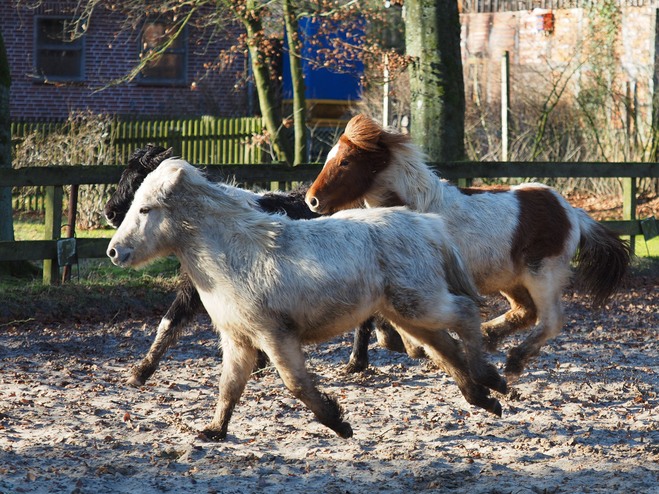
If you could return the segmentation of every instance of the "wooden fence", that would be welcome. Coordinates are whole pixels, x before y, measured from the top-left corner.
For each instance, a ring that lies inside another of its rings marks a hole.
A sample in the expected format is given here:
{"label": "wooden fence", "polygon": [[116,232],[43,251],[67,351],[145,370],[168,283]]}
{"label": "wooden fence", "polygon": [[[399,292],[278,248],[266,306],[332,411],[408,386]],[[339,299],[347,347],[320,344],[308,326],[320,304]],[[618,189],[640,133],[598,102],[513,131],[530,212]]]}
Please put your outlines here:
{"label": "wooden fence", "polygon": [[[44,260],[44,283],[55,283],[59,278],[58,253],[58,242],[61,234],[62,200],[62,189],[64,185],[117,183],[125,167],[117,165],[91,167],[87,166],[41,167],[4,170],[0,176],[0,187],[31,186],[44,186],[46,190],[46,239],[39,241],[0,242],[0,261],[23,260]],[[646,177],[659,178],[659,163],[613,163],[505,162],[458,162],[433,165],[441,177],[460,183],[468,178],[537,177],[553,178],[562,177],[622,177],[624,189],[623,221],[603,222],[611,228],[630,236],[643,235],[642,223],[635,218],[636,202],[636,179]],[[308,182],[314,180],[322,168],[321,164],[307,164],[294,167],[283,165],[211,165],[206,168],[210,175],[223,179],[234,178],[239,183],[290,182]],[[103,258],[108,244],[108,239],[76,239],[76,253],[78,258]]]}
{"label": "wooden fence", "polygon": [[[113,122],[108,130],[107,144],[113,145],[112,163],[127,163],[130,155],[134,149],[151,144],[161,145],[167,148],[172,147],[176,156],[181,156],[190,162],[201,164],[259,164],[265,159],[265,154],[259,146],[254,144],[253,137],[261,133],[262,123],[260,118],[222,118],[206,116],[191,119],[147,120]],[[67,122],[14,121],[11,125],[12,142],[15,147],[27,136],[35,134],[45,137],[52,134],[66,132],[69,128]],[[14,211],[43,211],[46,191],[42,186],[28,192],[16,189],[13,195],[12,204]]]}

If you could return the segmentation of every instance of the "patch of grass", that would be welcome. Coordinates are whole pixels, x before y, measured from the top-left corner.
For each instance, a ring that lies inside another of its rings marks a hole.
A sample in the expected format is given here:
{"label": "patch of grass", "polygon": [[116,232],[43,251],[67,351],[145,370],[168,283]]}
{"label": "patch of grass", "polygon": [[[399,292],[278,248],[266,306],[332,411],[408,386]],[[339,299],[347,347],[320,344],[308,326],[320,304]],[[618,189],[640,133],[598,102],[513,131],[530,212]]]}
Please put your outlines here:
{"label": "patch of grass", "polygon": [[73,266],[72,281],[58,286],[44,286],[40,276],[32,279],[5,277],[0,279],[0,326],[18,324],[22,321],[31,321],[36,320],[46,323],[56,323],[104,321],[149,315],[162,315],[173,299],[179,280],[178,272],[179,264],[175,258],[168,258],[155,262],[140,270],[116,268],[109,260],[84,260],[77,266]]}
{"label": "patch of grass", "polygon": [[[13,218],[14,232],[15,241],[42,240],[45,235],[45,222],[43,213],[31,213],[16,213]],[[76,229],[76,237],[81,238],[111,238],[114,233],[115,229],[107,227],[91,230],[84,230]],[[64,235],[67,222],[66,216],[62,217],[62,234]]]}
{"label": "patch of grass", "polygon": [[659,258],[659,237],[656,237],[646,242],[643,236],[637,236],[635,244],[635,252],[637,256],[642,257],[652,257]]}

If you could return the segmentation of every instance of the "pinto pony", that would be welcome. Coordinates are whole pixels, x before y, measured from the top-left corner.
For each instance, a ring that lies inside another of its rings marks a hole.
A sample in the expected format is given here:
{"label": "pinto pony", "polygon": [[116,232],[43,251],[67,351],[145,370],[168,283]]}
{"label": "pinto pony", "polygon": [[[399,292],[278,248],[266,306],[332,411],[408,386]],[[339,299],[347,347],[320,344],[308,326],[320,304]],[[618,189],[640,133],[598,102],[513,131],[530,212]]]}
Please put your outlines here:
{"label": "pinto pony", "polygon": [[[506,382],[483,356],[478,302],[480,298],[458,253],[447,236],[440,216],[415,214],[404,208],[345,211],[334,216],[297,222],[285,216],[267,214],[248,205],[238,188],[209,182],[199,171],[181,159],[168,159],[144,180],[123,222],[111,240],[107,253],[115,265],[137,267],[153,259],[174,253],[189,276],[222,339],[223,365],[220,381],[220,395],[213,421],[203,434],[214,439],[225,438],[231,414],[244,389],[260,349],[268,355],[288,389],[311,409],[319,421],[345,439],[353,434],[336,401],[316,389],[306,372],[302,344],[325,340],[349,330],[378,311],[402,332],[460,371],[459,379],[493,411],[500,413],[500,405],[495,398],[486,398],[487,387],[505,393]],[[461,337],[462,345],[441,328],[452,329]]]}
{"label": "pinto pony", "polygon": [[307,193],[306,200],[312,210],[323,215],[359,204],[374,207],[405,205],[416,211],[440,213],[444,218],[449,236],[461,252],[481,293],[488,294],[500,292],[510,301],[511,309],[503,315],[483,324],[482,329],[487,350],[493,352],[507,335],[535,326],[524,342],[508,351],[505,376],[512,381],[518,378],[531,358],[538,354],[545,342],[559,333],[564,323],[564,311],[561,296],[571,277],[571,259],[577,264],[576,284],[592,294],[594,305],[601,306],[616,291],[627,272],[631,256],[630,247],[615,234],[589,217],[585,211],[573,207],[551,188],[535,183],[493,188],[458,188],[439,178],[424,162],[424,157],[407,136],[385,130],[376,122],[359,114],[349,122],[344,134],[330,152],[323,169]]}
{"label": "pinto pony", "polygon": [[[168,349],[176,343],[186,325],[204,310],[199,294],[184,270],[183,270],[175,299],[158,326],[156,336],[146,356],[132,368],[127,384],[137,387],[143,386],[156,370],[160,361]],[[106,204],[104,212],[108,223],[116,228],[120,226],[133,200],[135,193],[147,175],[155,170],[161,163],[172,155],[172,149],[166,149],[160,146],[149,145],[134,150],[129,159],[127,168],[123,173],[116,190]],[[377,337],[382,346],[394,351],[403,352],[407,350],[404,343],[389,323],[381,318],[372,317],[361,324],[355,331],[355,345],[345,372],[357,372],[365,369],[368,365],[368,356],[367,349],[370,335],[375,328]],[[285,192],[266,192],[262,194],[244,191],[244,196],[247,202],[254,207],[265,212],[285,214],[293,219],[311,219],[320,216],[308,208],[305,202],[306,187],[301,187]],[[408,345],[410,355],[414,357],[425,356],[424,351]],[[258,367],[263,367],[265,362],[264,356],[260,354]]]}

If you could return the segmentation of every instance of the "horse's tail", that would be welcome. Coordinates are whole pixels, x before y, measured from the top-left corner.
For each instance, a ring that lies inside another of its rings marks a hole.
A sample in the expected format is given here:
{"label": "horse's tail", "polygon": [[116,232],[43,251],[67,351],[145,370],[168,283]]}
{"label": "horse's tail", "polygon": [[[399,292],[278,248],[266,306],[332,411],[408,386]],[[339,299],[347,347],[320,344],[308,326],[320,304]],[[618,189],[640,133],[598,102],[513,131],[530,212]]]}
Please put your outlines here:
{"label": "horse's tail", "polygon": [[575,281],[576,286],[593,296],[593,305],[597,307],[603,306],[607,299],[617,291],[628,272],[632,255],[632,251],[629,242],[620,239],[619,235],[591,218],[585,211],[578,209],[579,214],[580,238],[579,249],[574,259],[577,266]]}
{"label": "horse's tail", "polygon": [[484,306],[485,302],[484,298],[480,295],[468,268],[464,260],[452,242],[444,241],[442,245],[443,265],[447,284],[450,292],[454,294],[468,297],[477,303],[479,307]]}

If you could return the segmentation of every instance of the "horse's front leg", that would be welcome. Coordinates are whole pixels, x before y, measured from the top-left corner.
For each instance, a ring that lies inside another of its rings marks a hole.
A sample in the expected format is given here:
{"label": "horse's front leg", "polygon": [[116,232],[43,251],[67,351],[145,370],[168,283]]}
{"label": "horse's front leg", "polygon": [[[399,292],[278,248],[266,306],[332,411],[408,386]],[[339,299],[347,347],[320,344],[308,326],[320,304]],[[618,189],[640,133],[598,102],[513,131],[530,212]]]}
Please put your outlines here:
{"label": "horse's front leg", "polygon": [[505,337],[516,332],[522,331],[535,324],[537,317],[537,309],[532,297],[526,287],[519,285],[508,290],[500,292],[509,300],[511,306],[510,310],[498,317],[482,324],[481,329],[483,336],[483,344],[486,351],[491,352],[495,352]]}
{"label": "horse's front leg", "polygon": [[248,344],[237,342],[223,334],[222,340],[223,358],[219,389],[219,397],[215,413],[210,425],[201,432],[209,439],[218,441],[226,438],[229,422],[233,412],[244,390],[257,358],[257,349]]}
{"label": "horse's front leg", "polygon": [[160,361],[168,349],[172,347],[178,340],[185,326],[204,309],[198,293],[187,274],[182,273],[178,292],[176,298],[159,324],[156,337],[145,357],[131,369],[131,374],[127,382],[130,385],[137,387],[143,386],[156,370]]}
{"label": "horse's front leg", "polygon": [[306,369],[303,353],[299,341],[294,337],[285,338],[282,334],[270,339],[264,344],[264,349],[277,369],[285,385],[295,397],[304,403],[314,414],[321,423],[333,430],[342,438],[351,438],[353,433],[350,423],[343,421],[343,410],[334,397],[320,391],[314,386]]}

